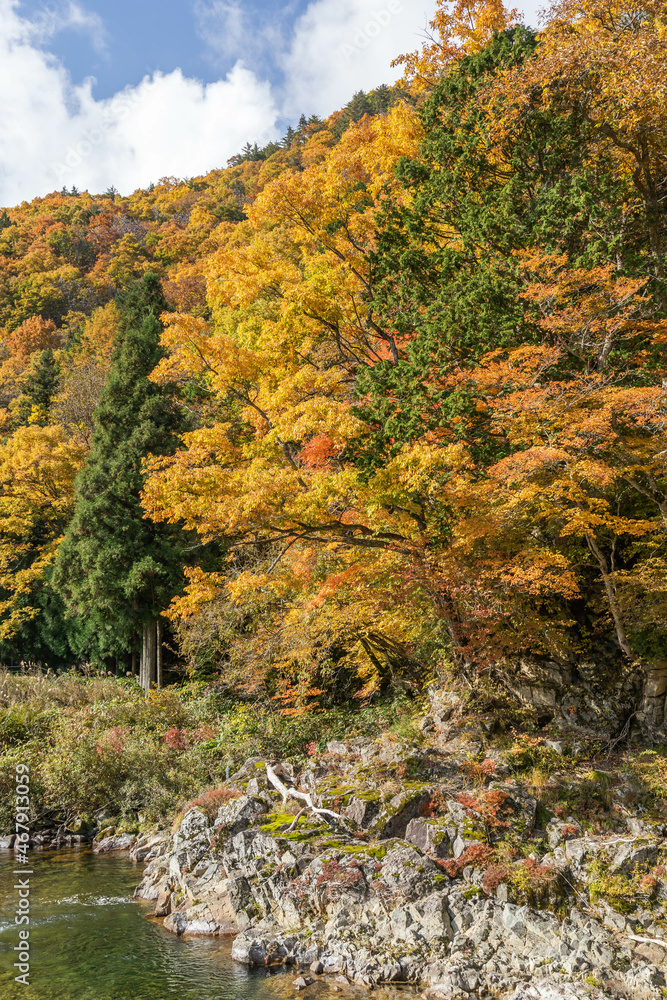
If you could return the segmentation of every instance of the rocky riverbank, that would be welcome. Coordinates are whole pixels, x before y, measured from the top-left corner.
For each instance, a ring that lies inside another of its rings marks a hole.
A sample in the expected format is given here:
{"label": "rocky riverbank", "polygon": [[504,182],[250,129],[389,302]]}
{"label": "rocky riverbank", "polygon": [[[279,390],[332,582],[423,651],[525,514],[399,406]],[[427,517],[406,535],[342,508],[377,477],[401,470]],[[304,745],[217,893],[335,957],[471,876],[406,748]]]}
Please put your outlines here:
{"label": "rocky riverbank", "polygon": [[[96,852],[127,851],[146,868],[136,896],[152,901],[155,914],[174,935],[232,935],[234,960],[249,965],[293,966],[295,990],[306,990],[317,975],[362,985],[410,983],[436,998],[497,997],[540,1000],[616,997],[657,999],[667,994],[667,752],[640,718],[635,731],[616,710],[617,694],[591,688],[578,703],[558,690],[549,700],[538,677],[518,709],[508,704],[507,715],[455,690],[431,692],[430,712],[403,738],[394,734],[337,741],[288,761],[253,756],[221,786],[205,791],[179,814],[170,831],[150,829],[140,812],[114,815],[112,808],[32,835],[32,847],[68,847],[91,842]],[[0,847],[12,848],[12,836],[0,839]]]}
{"label": "rocky riverbank", "polygon": [[[663,997],[667,962],[667,830],[656,813],[640,805],[636,779],[621,771],[591,771],[591,749],[575,741],[533,738],[501,753],[465,722],[447,726],[442,709],[423,745],[416,747],[391,738],[332,742],[306,766],[251,758],[217,794],[216,808],[205,798],[185,812],[172,835],[156,834],[138,839],[131,851],[147,865],[137,896],[154,901],[155,913],[174,934],[234,935],[233,959],[249,965],[294,965],[302,990],[314,974],[336,975],[358,984],[421,983],[430,995],[446,998],[505,996],[514,998]],[[528,780],[522,780],[521,752],[549,762],[544,784],[587,791],[576,816],[574,792],[564,801],[573,814],[547,809]],[[596,820],[596,782],[601,806]]]}

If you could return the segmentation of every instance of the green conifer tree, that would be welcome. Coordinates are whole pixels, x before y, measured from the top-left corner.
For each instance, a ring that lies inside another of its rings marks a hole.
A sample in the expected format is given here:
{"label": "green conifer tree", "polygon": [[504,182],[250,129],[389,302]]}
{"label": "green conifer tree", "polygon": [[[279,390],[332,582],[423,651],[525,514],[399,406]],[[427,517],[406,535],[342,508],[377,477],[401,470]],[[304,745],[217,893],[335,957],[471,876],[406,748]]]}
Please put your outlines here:
{"label": "green conifer tree", "polygon": [[172,393],[147,378],[162,356],[160,314],[166,306],[157,276],[149,273],[117,299],[124,317],[117,338],[109,377],[96,412],[91,452],[75,484],[76,502],[75,513],[59,551],[53,583],[62,592],[79,641],[79,652],[96,662],[125,657],[141,642],[141,682],[146,690],[156,681],[161,682],[161,629],[159,616],[179,588],[183,576],[180,532],[168,526],[156,525],[144,516],[139,499],[145,476],[142,464],[147,455],[172,453],[185,426],[184,416]]}
{"label": "green conifer tree", "polygon": [[12,420],[13,427],[32,424],[46,425],[52,397],[58,387],[59,369],[52,350],[47,349],[33,355],[19,395],[11,404]]}

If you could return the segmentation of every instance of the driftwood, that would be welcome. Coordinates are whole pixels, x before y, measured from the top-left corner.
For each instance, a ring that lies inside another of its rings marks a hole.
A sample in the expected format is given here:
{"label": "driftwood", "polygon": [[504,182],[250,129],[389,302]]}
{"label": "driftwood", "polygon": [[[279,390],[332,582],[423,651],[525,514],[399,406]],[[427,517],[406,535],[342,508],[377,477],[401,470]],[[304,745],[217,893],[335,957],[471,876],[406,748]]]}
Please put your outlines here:
{"label": "driftwood", "polygon": [[631,934],[624,935],[635,942],[657,945],[666,950],[667,950],[667,940],[650,938]]}
{"label": "driftwood", "polygon": [[349,832],[342,816],[332,810],[316,807],[310,794],[287,786],[280,780],[272,767],[267,762],[266,769],[268,781],[281,793],[284,803],[291,797],[306,803],[295,817],[288,832],[293,830],[296,826],[299,818],[308,810],[321,817],[332,826],[338,825]]}

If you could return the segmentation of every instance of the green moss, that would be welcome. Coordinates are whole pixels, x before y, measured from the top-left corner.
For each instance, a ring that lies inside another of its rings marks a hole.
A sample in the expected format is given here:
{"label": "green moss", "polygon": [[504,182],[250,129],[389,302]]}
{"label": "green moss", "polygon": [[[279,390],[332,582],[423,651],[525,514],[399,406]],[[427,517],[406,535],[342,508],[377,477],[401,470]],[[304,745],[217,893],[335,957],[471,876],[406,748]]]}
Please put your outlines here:
{"label": "green moss", "polygon": [[283,827],[288,826],[294,821],[294,815],[287,813],[277,811],[268,814],[266,823],[262,824],[260,828],[262,832],[270,834],[279,834]]}
{"label": "green moss", "polygon": [[463,834],[466,839],[485,842],[487,838],[485,832],[475,829],[470,820],[466,820],[463,825]]}
{"label": "green moss", "polygon": [[340,847],[342,852],[347,854],[364,855],[377,859],[382,858],[386,855],[386,848],[381,846],[375,847],[370,847],[365,844],[348,844]]}
{"label": "green moss", "polygon": [[591,862],[589,866],[589,881],[588,885],[591,902],[595,903],[601,898],[606,900],[613,908],[622,913],[628,913],[635,909],[638,899],[642,897],[646,898],[646,893],[642,891],[641,881],[645,873],[646,866],[642,866],[643,870],[638,867],[631,877],[620,873],[611,873],[609,859],[606,852],[602,850]]}

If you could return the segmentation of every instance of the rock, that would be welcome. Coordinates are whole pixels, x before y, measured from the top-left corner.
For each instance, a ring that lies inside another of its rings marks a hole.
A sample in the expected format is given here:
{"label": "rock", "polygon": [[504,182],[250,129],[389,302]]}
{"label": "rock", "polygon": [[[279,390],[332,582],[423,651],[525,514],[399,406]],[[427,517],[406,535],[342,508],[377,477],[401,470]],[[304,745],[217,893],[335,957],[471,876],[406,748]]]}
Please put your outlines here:
{"label": "rock", "polygon": [[391,799],[387,806],[381,808],[378,815],[369,826],[369,831],[375,836],[387,838],[404,836],[409,822],[418,815],[420,808],[428,802],[433,791],[432,787],[424,786],[418,789],[407,789],[400,792]]}
{"label": "rock", "polygon": [[430,703],[430,714],[436,728],[442,728],[451,717],[453,713],[463,705],[463,698],[456,691],[438,689],[434,687],[430,687],[428,691]]}
{"label": "rock", "polygon": [[408,824],[405,834],[405,839],[427,854],[433,854],[438,857],[446,857],[452,850],[446,827],[441,823],[420,818],[414,818]]}
{"label": "rock", "polygon": [[380,804],[377,798],[373,799],[368,799],[352,797],[344,811],[344,816],[362,828],[368,828],[377,815],[380,809]]}
{"label": "rock", "polygon": [[605,844],[591,837],[574,838],[566,842],[564,848],[565,856],[575,869],[581,867],[587,855],[596,853],[605,848]]}
{"label": "rock", "polygon": [[106,853],[116,851],[128,850],[134,843],[137,837],[133,834],[123,834],[118,836],[112,836],[102,839],[94,848],[94,853]]}
{"label": "rock", "polygon": [[658,852],[658,845],[654,843],[633,841],[623,844],[613,851],[613,855],[609,869],[613,873],[620,873],[626,875],[631,875],[637,870],[645,869],[656,863]]}
{"label": "rock", "polygon": [[546,829],[549,846],[552,850],[566,840],[581,837],[581,826],[573,820],[564,821],[555,818],[548,823]]}
{"label": "rock", "polygon": [[[455,847],[457,855],[484,838],[483,819],[452,798],[441,818],[420,816],[418,802],[438,789],[438,803],[470,782],[459,766],[470,741],[457,722],[452,748],[421,751],[390,740],[352,741],[322,767],[311,762],[303,773],[284,767],[284,781],[295,780],[319,797],[347,795],[347,817],[377,835],[391,829],[390,821],[401,815],[405,838],[370,839],[304,822],[295,836],[260,831],[267,810],[273,807],[269,796],[246,794],[224,804],[213,825],[201,810],[189,810],[174,841],[143,836],[135,844],[134,855],[149,860],[137,895],[151,899],[166,928],[176,934],[235,934],[231,957],[247,966],[299,966],[293,989],[305,990],[315,975],[341,976],[329,988],[339,990],[352,984],[430,983],[426,996],[438,1000],[494,996],[519,1000],[600,1000],[601,995],[582,978],[613,984],[613,995],[659,1000],[659,981],[667,953],[660,943],[660,902],[646,895],[628,922],[603,902],[597,903],[600,921],[575,908],[573,891],[564,903],[569,915],[560,923],[552,913],[508,902],[508,879],[489,897],[482,889],[483,870],[468,864],[460,877],[435,860]],[[585,836],[570,818],[551,822],[547,829],[552,852],[540,861],[564,872],[560,893],[572,883],[583,889],[591,856],[604,849],[619,872],[650,867],[655,860],[657,825],[633,840],[610,835]],[[511,836],[529,842],[536,802],[516,781],[497,783],[515,807],[502,815],[511,823]],[[441,784],[412,783],[386,800],[398,787],[396,766],[410,758],[410,772]],[[244,781],[264,774],[264,763],[258,760],[246,769]],[[658,879],[658,897],[667,896],[667,879]]]}
{"label": "rock", "polygon": [[627,828],[632,835],[637,838],[649,838],[657,836],[664,837],[667,833],[667,825],[660,823],[649,823],[644,820],[637,817],[628,817],[625,821]]}
{"label": "rock", "polygon": [[156,899],[154,913],[155,911],[155,916],[162,917],[168,916],[171,912],[171,905],[172,893],[168,884],[161,889]]}
{"label": "rock", "polygon": [[13,848],[17,837],[13,834],[4,836],[0,837],[0,849],[4,849],[9,850]]}
{"label": "rock", "polygon": [[179,936],[183,935],[187,926],[187,921],[183,913],[176,912],[171,914],[165,919],[164,924],[165,928]]}
{"label": "rock", "polygon": [[496,889],[495,896],[498,902],[502,903],[506,903],[508,900],[508,888],[506,883],[500,883]]}
{"label": "rock", "polygon": [[241,933],[234,941],[232,949],[232,959],[240,963],[255,966],[267,966],[284,964],[289,951],[279,939],[247,937]]}
{"label": "rock", "polygon": [[270,803],[265,799],[250,795],[245,795],[231,801],[219,808],[214,825],[215,828],[224,830],[225,834],[234,834],[255,825],[269,811]]}
{"label": "rock", "polygon": [[174,844],[177,845],[196,838],[206,833],[211,824],[206,814],[200,809],[195,807],[190,809],[184,816],[174,837]]}
{"label": "rock", "polygon": [[165,834],[158,833],[151,836],[144,836],[139,838],[135,843],[130,852],[131,859],[139,862],[151,860],[164,854],[168,848],[170,838]]}

